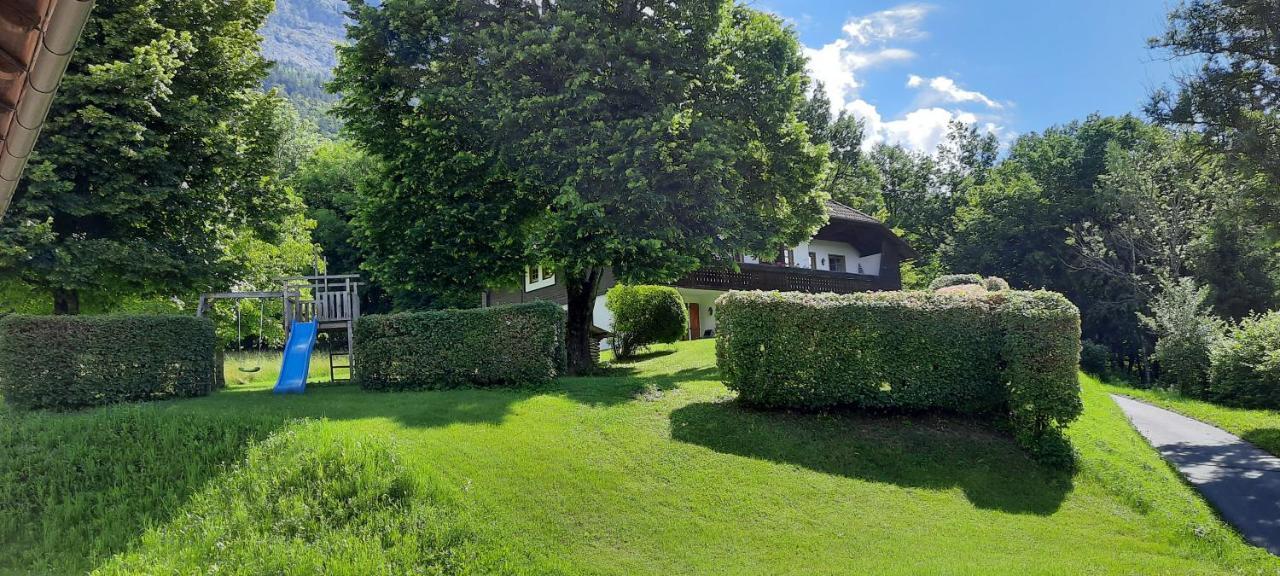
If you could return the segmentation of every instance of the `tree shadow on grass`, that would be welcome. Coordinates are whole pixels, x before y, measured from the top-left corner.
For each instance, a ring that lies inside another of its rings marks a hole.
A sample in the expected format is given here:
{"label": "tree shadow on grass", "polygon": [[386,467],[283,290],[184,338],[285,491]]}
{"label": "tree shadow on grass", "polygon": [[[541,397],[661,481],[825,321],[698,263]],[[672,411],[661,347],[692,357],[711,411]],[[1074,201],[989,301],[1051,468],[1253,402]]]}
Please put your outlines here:
{"label": "tree shadow on grass", "polygon": [[23,550],[20,554],[0,554],[0,572],[85,572],[96,563],[135,544],[148,525],[166,524],[187,500],[233,464],[241,461],[249,445],[266,438],[299,419],[356,420],[386,419],[409,428],[430,428],[464,424],[500,424],[513,415],[516,404],[544,397],[561,397],[583,405],[605,407],[633,401],[648,393],[669,391],[684,382],[717,379],[715,366],[686,369],[664,374],[643,374],[634,366],[616,366],[604,376],[562,378],[547,386],[524,388],[483,388],[381,393],[364,391],[353,385],[309,385],[306,394],[279,396],[264,382],[225,389],[206,397],[106,407],[65,414],[0,411],[0,436],[15,452],[0,451],[0,476],[25,477],[22,494],[12,494],[13,502],[0,502],[0,515],[19,520],[11,531],[0,527],[0,550]]}
{"label": "tree shadow on grass", "polygon": [[690,404],[671,413],[671,432],[673,439],[710,448],[718,452],[802,467],[827,474],[912,488],[936,490],[960,489],[975,507],[1019,514],[1049,515],[1057,511],[1072,487],[1071,473],[1039,467],[1008,438],[964,418],[935,415],[874,415],[847,413],[818,414],[757,411],[734,401]]}

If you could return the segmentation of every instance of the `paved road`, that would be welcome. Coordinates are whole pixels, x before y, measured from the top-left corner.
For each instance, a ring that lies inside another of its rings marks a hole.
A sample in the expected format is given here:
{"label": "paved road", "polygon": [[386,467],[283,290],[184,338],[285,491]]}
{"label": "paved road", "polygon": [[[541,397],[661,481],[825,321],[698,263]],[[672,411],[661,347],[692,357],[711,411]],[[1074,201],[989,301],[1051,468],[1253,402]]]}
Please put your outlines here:
{"label": "paved road", "polygon": [[1202,493],[1228,523],[1233,525],[1247,540],[1280,556],[1280,459],[1227,432],[1185,416],[1119,395],[1111,395],[1136,429]]}

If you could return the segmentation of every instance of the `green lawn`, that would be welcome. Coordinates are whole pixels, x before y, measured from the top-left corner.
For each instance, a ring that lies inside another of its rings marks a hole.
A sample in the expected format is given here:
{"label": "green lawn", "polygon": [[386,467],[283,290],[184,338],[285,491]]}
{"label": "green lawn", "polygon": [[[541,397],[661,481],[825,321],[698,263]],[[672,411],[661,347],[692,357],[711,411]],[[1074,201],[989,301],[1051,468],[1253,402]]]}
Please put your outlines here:
{"label": "green lawn", "polygon": [[1231,408],[1187,398],[1166,390],[1146,390],[1103,383],[1098,385],[1112,393],[1125,395],[1154,404],[1226,430],[1273,454],[1280,455],[1280,411],[1255,409]]}
{"label": "green lawn", "polygon": [[1040,468],[999,433],[969,420],[934,415],[798,414],[758,412],[741,407],[717,379],[710,340],[676,346],[600,377],[566,379],[541,390],[480,390],[379,394],[344,386],[317,386],[301,396],[273,397],[270,374],[207,398],[111,408],[66,415],[0,413],[0,551],[0,571],[73,573],[103,567],[106,573],[189,571],[216,562],[224,573],[325,565],[321,551],[343,559],[330,573],[391,573],[423,561],[455,573],[688,574],[1275,574],[1280,560],[1241,542],[1135,433],[1099,383],[1084,379],[1086,414],[1069,430],[1082,462],[1072,475]]}

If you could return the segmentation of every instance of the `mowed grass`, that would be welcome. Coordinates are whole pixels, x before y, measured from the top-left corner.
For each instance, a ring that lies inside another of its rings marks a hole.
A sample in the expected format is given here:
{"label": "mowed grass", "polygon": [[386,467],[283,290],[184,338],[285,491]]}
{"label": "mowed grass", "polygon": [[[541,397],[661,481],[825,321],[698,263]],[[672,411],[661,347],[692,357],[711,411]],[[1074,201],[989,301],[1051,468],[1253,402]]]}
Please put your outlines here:
{"label": "mowed grass", "polygon": [[[1280,571],[1280,560],[1241,542],[1134,431],[1097,381],[1083,379],[1086,413],[1069,431],[1082,460],[1071,474],[1040,467],[1018,450],[1011,440],[980,422],[939,415],[810,414],[761,412],[742,407],[717,379],[712,341],[698,341],[663,350],[594,378],[568,378],[538,390],[466,390],[380,394],[345,386],[312,387],[304,396],[270,395],[274,377],[236,385],[211,397],[59,415],[0,413],[0,551],[0,568],[13,572],[191,573],[272,571],[291,564],[336,573],[395,573],[411,563],[437,573],[715,574],[1267,574]],[[323,474],[303,474],[312,460],[320,468],[357,471],[361,482],[332,482]],[[92,475],[79,472],[77,458],[95,461]],[[359,502],[340,515],[332,502]],[[115,432],[114,421],[131,422],[128,434]]]}
{"label": "mowed grass", "polygon": [[1280,411],[1260,409],[1233,408],[1187,398],[1167,390],[1152,389],[1148,390],[1102,383],[1098,384],[1109,392],[1124,395],[1153,404],[1218,427],[1234,434],[1273,454],[1280,455]]}

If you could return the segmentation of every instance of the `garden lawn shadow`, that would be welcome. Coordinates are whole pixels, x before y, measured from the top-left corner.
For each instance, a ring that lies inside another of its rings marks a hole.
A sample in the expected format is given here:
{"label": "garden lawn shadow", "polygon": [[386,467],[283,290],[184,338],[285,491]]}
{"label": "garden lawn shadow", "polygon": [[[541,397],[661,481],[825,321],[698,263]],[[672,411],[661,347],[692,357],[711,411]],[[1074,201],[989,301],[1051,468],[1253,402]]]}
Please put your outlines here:
{"label": "garden lawn shadow", "polygon": [[844,412],[826,413],[763,412],[746,407],[737,401],[693,403],[671,413],[671,436],[676,440],[706,447],[718,452],[803,467],[816,471],[854,479],[932,490],[960,489],[975,507],[1019,514],[1049,515],[1057,511],[1073,486],[1071,472],[1039,466],[1009,438],[964,418],[932,415],[869,415]]}

